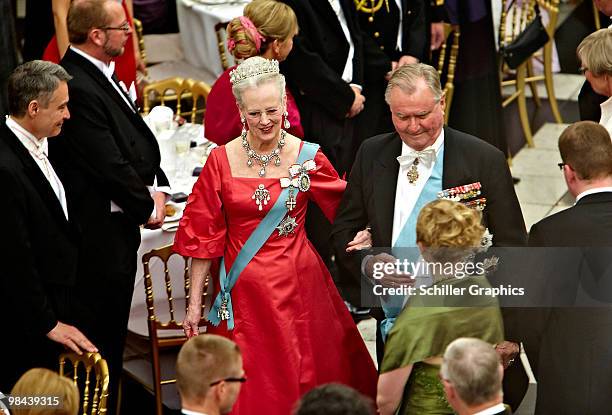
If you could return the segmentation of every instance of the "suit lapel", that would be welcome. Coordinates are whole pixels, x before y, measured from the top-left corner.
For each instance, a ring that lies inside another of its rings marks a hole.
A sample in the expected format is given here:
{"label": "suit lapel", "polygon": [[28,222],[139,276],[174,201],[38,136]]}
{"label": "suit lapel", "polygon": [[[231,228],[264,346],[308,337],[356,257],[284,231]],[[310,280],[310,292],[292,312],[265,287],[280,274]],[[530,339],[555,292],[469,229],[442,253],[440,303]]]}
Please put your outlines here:
{"label": "suit lapel", "polygon": [[124,100],[111,84],[111,83],[97,67],[87,59],[73,51],[69,47],[63,59],[77,65],[87,73],[105,92],[105,93],[117,103],[117,108],[119,108],[130,118],[137,123],[141,124],[137,121],[143,122],[138,113],[133,111],[129,105]]}
{"label": "suit lapel", "polygon": [[373,190],[374,203],[380,225],[381,238],[383,242],[391,244],[392,234],[392,230],[398,173],[399,171],[399,164],[396,159],[401,153],[401,140],[397,134],[393,134],[390,139],[389,143],[381,149],[379,156],[374,160],[373,173],[372,177],[376,178]]}
{"label": "suit lapel", "polygon": [[443,189],[446,189],[470,183],[469,172],[469,166],[466,165],[464,158],[460,156],[462,150],[458,148],[452,130],[444,126],[444,145],[443,168],[443,174],[442,185]]}
{"label": "suit lapel", "polygon": [[61,204],[47,179],[26,148],[20,143],[18,138],[14,134],[3,122],[2,129],[0,134],[4,139],[7,144],[12,150],[23,165],[25,173],[32,184],[36,189],[43,200],[46,207],[48,208],[59,223],[67,229],[69,225],[61,205]]}
{"label": "suit lapel", "polygon": [[110,82],[95,65],[69,48],[66,53],[62,61],[70,62],[78,66],[86,72],[91,78],[95,82],[104,90],[107,95],[117,103],[117,108],[120,108],[126,115],[148,139],[156,143],[155,138],[146,124],[138,113],[133,111],[111,84]]}

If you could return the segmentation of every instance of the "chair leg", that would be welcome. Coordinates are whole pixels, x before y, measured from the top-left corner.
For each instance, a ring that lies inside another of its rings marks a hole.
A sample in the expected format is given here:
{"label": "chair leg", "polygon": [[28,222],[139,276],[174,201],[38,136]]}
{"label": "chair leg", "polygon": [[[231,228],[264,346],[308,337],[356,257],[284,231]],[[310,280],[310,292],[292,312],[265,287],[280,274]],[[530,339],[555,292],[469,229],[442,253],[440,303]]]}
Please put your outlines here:
{"label": "chair leg", "polygon": [[544,48],[544,67],[545,83],[549,101],[553,115],[557,123],[563,123],[559,110],[558,105],[555,94],[553,81],[552,64],[552,42],[549,42]]}
{"label": "chair leg", "polygon": [[121,410],[122,396],[122,392],[123,374],[122,374],[119,379],[119,383],[117,399],[116,410],[116,415],[120,415]]}
{"label": "chair leg", "polygon": [[[532,97],[537,108],[538,106],[538,109],[541,105],[541,101],[537,90],[537,81],[528,81],[532,93]],[[533,62],[532,58],[529,58],[526,63],[527,65],[527,77],[534,77]]]}
{"label": "chair leg", "polygon": [[516,87],[519,92],[517,100],[519,115],[522,127],[525,137],[527,143],[529,147],[534,147],[534,143],[528,116],[527,109],[525,93],[525,84],[526,68],[526,64],[521,64],[517,70],[517,80]]}

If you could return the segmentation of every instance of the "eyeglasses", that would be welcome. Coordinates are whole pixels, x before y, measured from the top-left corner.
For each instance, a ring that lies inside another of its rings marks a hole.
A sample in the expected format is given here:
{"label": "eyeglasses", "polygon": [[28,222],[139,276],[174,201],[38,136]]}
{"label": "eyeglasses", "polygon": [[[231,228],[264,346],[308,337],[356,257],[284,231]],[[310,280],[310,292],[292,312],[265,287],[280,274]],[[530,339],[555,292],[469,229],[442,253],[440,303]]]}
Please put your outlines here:
{"label": "eyeglasses", "polygon": [[246,376],[243,376],[238,378],[236,377],[230,377],[226,378],[213,382],[209,384],[210,387],[214,386],[222,382],[234,382],[245,383],[247,380]]}
{"label": "eyeglasses", "polygon": [[266,110],[260,111],[250,111],[246,112],[246,117],[254,121],[259,121],[264,113],[268,117],[266,118],[271,118],[276,117],[280,115],[280,106],[274,108],[270,108]]}
{"label": "eyeglasses", "polygon": [[109,26],[102,27],[99,29],[106,30],[120,30],[125,32],[129,32],[131,29],[131,28],[128,22],[126,20],[124,23],[117,27],[113,27]]}
{"label": "eyeglasses", "polygon": [[563,171],[564,167],[567,164],[563,162],[559,162],[561,163],[557,163],[558,166],[561,171]]}

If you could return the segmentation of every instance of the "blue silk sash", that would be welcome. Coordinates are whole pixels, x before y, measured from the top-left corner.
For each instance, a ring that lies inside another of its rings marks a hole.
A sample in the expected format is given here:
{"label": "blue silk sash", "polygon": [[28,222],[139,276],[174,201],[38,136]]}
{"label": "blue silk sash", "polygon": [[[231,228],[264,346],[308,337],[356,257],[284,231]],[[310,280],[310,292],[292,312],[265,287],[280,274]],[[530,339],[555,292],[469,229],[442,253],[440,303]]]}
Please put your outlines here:
{"label": "blue silk sash", "polygon": [[[443,160],[444,148],[443,146],[439,152],[432,172],[420,194],[393,247],[394,256],[399,259],[399,253],[403,251],[404,255],[407,251],[411,254],[417,252],[416,237],[416,225],[419,213],[426,204],[437,199],[438,192],[442,191]],[[393,296],[387,300],[383,299],[382,306],[386,317],[381,322],[380,329],[384,341],[395,321],[402,309],[404,301],[404,297],[398,296]],[[415,262],[418,260],[418,255],[414,258],[400,258]],[[411,248],[415,246],[414,250],[400,250],[396,252],[396,248]]]}

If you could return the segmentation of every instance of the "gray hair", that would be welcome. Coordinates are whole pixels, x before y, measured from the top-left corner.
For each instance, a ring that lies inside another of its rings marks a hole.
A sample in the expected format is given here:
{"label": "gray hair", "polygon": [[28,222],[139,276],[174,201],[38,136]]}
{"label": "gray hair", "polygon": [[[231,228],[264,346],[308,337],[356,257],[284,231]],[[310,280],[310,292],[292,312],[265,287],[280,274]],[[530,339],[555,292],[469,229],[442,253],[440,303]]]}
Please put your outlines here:
{"label": "gray hair", "polygon": [[63,67],[50,62],[39,60],[34,60],[23,64],[17,67],[10,76],[8,80],[8,84],[9,114],[14,116],[21,117],[26,114],[28,106],[33,100],[37,100],[43,108],[47,107],[53,95],[61,82],[67,82],[72,78]]}
{"label": "gray hair", "polygon": [[410,95],[416,92],[418,81],[422,79],[429,88],[434,96],[436,102],[440,101],[444,93],[441,87],[439,75],[436,69],[429,65],[421,63],[404,65],[393,72],[387,86],[385,93],[385,101],[389,104],[390,95],[392,90],[397,87],[401,89],[405,93]]}
{"label": "gray hair", "polygon": [[[267,72],[265,73],[244,77],[232,86],[232,92],[240,108],[245,107],[241,96],[245,90],[258,87],[269,82],[276,82],[279,91],[279,95],[281,99],[285,96],[285,88],[286,84],[285,77],[281,74],[277,72]],[[264,65],[268,60],[259,56],[255,56],[247,59],[239,65],[237,69],[244,73],[249,73],[249,70],[254,71],[251,73],[256,73],[258,68]]]}
{"label": "gray hair", "polygon": [[441,367],[441,377],[452,384],[461,399],[469,406],[477,405],[488,402],[502,395],[502,372],[500,368],[501,363],[497,353],[492,345],[479,339],[473,338],[458,338],[449,344],[446,349]]}
{"label": "gray hair", "polygon": [[581,64],[591,72],[594,76],[600,76],[605,74],[612,75],[612,30],[605,28],[592,33],[582,40],[577,49],[577,54]]}

